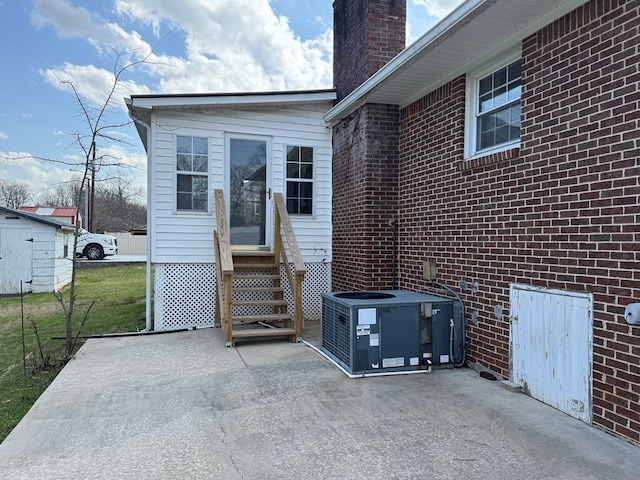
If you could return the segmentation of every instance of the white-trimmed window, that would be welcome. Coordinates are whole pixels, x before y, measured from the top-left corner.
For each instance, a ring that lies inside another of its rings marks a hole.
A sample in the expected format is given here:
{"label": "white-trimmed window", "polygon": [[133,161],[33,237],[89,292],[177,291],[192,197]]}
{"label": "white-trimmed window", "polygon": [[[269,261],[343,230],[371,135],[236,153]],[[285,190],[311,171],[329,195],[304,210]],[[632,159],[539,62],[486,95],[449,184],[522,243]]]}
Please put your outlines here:
{"label": "white-trimmed window", "polygon": [[209,164],[208,139],[203,137],[176,136],[176,207],[178,211],[208,211],[209,185]]}
{"label": "white-trimmed window", "polygon": [[481,71],[474,75],[470,75],[467,94],[467,132],[466,157],[471,158],[494,153],[517,147],[520,142],[521,110],[521,59],[513,56],[499,64],[494,64],[492,68]]}
{"label": "white-trimmed window", "polygon": [[314,158],[314,151],[312,147],[296,146],[286,146],[286,200],[287,210],[290,214],[301,215],[313,215],[313,180]]}

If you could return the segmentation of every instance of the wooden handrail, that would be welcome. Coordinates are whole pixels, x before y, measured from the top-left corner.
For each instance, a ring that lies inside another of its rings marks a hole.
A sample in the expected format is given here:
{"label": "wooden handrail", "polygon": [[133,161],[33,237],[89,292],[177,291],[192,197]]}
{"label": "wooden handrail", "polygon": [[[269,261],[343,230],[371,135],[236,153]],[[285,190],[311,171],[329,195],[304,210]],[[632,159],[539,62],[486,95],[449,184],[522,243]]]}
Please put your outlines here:
{"label": "wooden handrail", "polygon": [[214,192],[215,202],[216,224],[216,230],[214,230],[214,250],[216,261],[216,274],[217,292],[215,306],[215,313],[223,329],[226,347],[232,345],[232,314],[233,280],[234,269],[232,256],[228,223],[226,217],[226,210],[223,190],[217,188]]}
{"label": "wooden handrail", "polygon": [[[291,222],[283,198],[282,193],[274,193],[275,204],[277,215],[279,216],[281,225],[288,245],[296,276],[297,275],[306,272],[306,268],[300,252]],[[277,235],[280,232],[276,232]]]}
{"label": "wooden handrail", "polygon": [[219,189],[214,190],[215,200],[215,209],[217,229],[217,233],[220,250],[220,263],[222,274],[226,275],[233,274],[234,271],[228,223],[226,217],[226,210],[223,190]]}
{"label": "wooden handrail", "polygon": [[[274,193],[275,213],[275,239],[274,252],[277,259],[282,258],[294,301],[294,324],[296,332],[296,339],[300,340],[302,337],[303,309],[302,304],[302,284],[306,271],[306,267],[302,258],[290,219],[281,193]],[[289,248],[294,269],[294,275],[290,271],[290,265],[282,242],[281,229],[284,233],[285,239]]]}

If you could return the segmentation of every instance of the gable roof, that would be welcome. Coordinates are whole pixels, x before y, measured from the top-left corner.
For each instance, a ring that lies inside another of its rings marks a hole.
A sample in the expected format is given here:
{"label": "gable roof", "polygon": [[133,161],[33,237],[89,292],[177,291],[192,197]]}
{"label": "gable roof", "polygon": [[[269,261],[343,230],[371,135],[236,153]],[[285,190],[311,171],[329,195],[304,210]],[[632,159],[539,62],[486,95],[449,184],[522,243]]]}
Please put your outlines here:
{"label": "gable roof", "polygon": [[39,223],[47,225],[67,231],[75,231],[75,226],[63,221],[48,217],[41,216],[37,214],[20,210],[11,209],[7,207],[0,206],[0,211],[8,216],[16,216],[27,219],[35,221]]}
{"label": "gable roof", "polygon": [[475,68],[485,61],[505,50],[516,45],[528,36],[583,4],[589,0],[467,0],[415,42],[404,50],[331,109],[324,117],[328,123],[335,124],[367,103],[391,104],[405,107],[438,87]]}

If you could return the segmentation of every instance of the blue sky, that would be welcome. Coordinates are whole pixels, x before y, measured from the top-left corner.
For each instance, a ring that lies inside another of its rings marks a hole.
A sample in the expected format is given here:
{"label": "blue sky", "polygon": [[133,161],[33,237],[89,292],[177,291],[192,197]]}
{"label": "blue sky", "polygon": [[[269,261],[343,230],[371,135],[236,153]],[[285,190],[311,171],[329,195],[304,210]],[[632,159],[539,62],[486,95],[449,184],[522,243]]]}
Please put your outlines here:
{"label": "blue sky", "polygon": [[[112,79],[114,54],[120,54],[121,65],[140,60],[151,53],[149,62],[127,70],[104,125],[119,125],[128,122],[123,98],[131,94],[292,90],[330,88],[332,84],[332,0],[48,0],[0,0],[0,57],[5,65],[0,94],[0,179],[27,184],[36,194],[68,180],[76,174],[84,156],[73,143],[74,134],[88,132],[73,95],[60,81],[70,80],[88,105],[98,104]],[[122,143],[102,141],[99,150],[127,166],[117,172],[143,187],[145,183],[146,157],[134,128],[129,125],[110,130],[111,137],[122,139]],[[463,1],[459,0],[407,0],[408,44],[419,37]]]}

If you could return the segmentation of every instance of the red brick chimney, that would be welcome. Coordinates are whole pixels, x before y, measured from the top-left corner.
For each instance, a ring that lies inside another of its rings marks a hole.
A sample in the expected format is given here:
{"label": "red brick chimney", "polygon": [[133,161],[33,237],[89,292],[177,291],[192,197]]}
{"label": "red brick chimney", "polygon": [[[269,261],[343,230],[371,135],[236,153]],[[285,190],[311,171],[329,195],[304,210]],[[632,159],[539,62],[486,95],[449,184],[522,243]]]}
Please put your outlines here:
{"label": "red brick chimney", "polygon": [[[333,143],[332,181],[333,189],[332,214],[333,231],[332,290],[373,290],[397,288],[396,276],[395,241],[398,200],[398,169],[400,124],[398,105],[366,104],[333,127]],[[406,0],[334,0],[334,80],[339,102],[405,48]]]}
{"label": "red brick chimney", "polygon": [[335,0],[333,6],[334,12],[334,83],[339,101],[346,96],[377,71],[396,55],[405,48],[406,36],[406,0]]}

